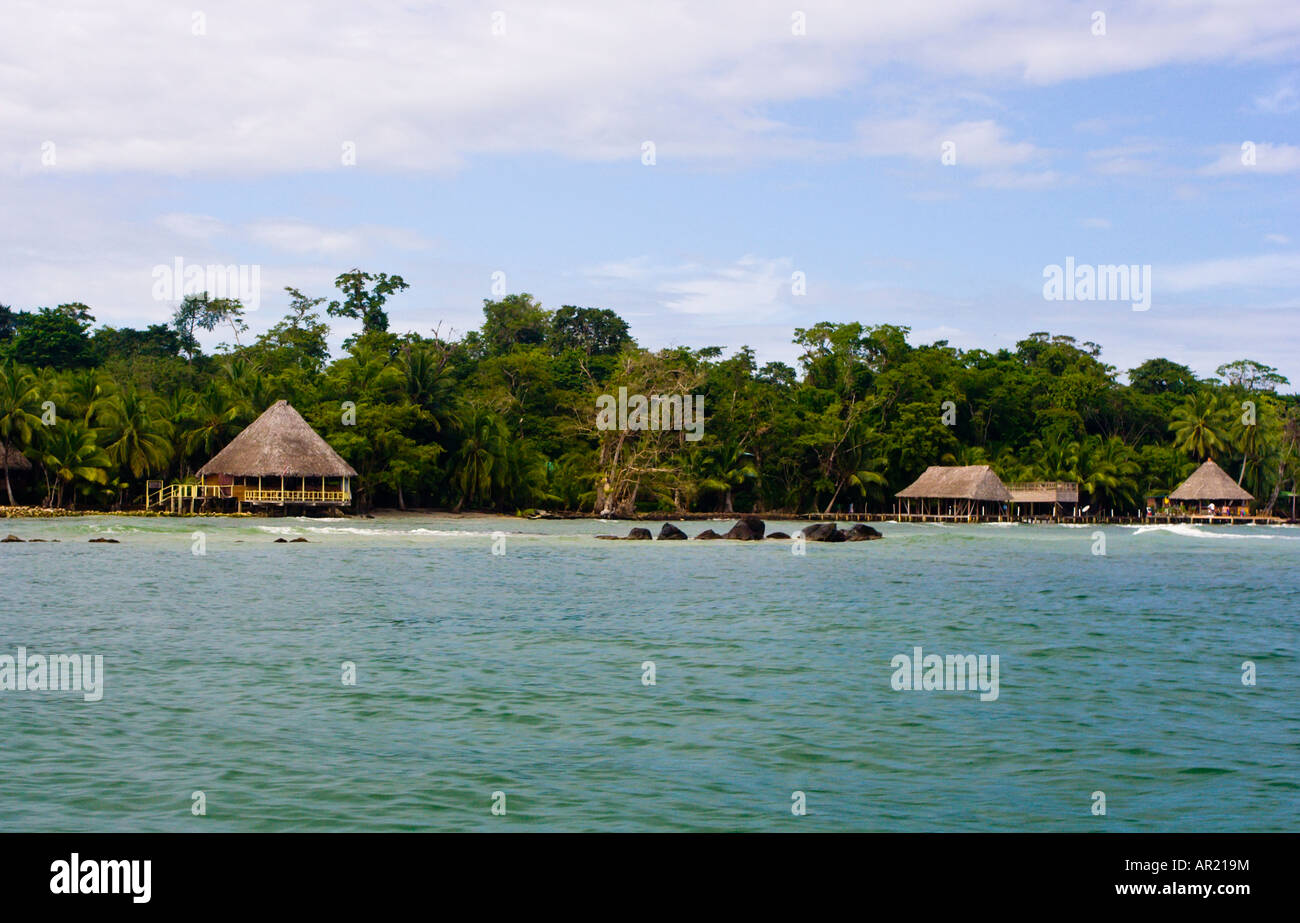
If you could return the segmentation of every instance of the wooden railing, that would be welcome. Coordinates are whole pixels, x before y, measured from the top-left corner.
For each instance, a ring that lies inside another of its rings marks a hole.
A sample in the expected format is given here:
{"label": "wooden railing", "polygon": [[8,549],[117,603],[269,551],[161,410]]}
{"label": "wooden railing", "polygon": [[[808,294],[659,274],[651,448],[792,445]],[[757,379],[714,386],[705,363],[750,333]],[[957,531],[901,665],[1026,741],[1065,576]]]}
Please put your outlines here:
{"label": "wooden railing", "polygon": [[161,481],[148,481],[146,487],[146,508],[176,501],[195,500],[209,498],[232,498],[231,485],[179,484],[164,485]]}
{"label": "wooden railing", "polygon": [[342,490],[288,490],[248,488],[243,491],[242,498],[244,502],[257,503],[296,503],[329,502],[350,503],[350,493]]}
{"label": "wooden railing", "polygon": [[188,500],[221,499],[233,499],[251,503],[332,503],[351,504],[351,494],[349,490],[289,490],[248,488],[238,485],[194,484],[164,484],[160,481],[148,481],[146,487],[146,507],[177,505]]}

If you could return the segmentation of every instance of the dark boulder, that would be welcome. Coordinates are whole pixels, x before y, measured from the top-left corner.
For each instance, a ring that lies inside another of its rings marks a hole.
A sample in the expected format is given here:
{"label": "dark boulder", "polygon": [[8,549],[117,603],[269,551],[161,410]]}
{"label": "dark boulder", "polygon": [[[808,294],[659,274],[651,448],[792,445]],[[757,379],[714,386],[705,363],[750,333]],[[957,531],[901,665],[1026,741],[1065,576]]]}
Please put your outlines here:
{"label": "dark boulder", "polygon": [[274,543],[287,543],[287,540],[281,537],[280,538],[275,538]]}
{"label": "dark boulder", "polygon": [[13,534],[8,534],[4,539],[0,539],[0,543],[23,542],[24,540],[20,538]]}
{"label": "dark boulder", "polygon": [[720,539],[724,537],[711,529],[707,529],[695,536],[695,540],[707,540]]}
{"label": "dark boulder", "polygon": [[87,541],[91,543],[120,543],[119,540],[110,538],[104,538],[93,538]]}
{"label": "dark boulder", "polygon": [[758,525],[756,530],[753,524],[756,520],[743,519],[738,522],[726,533],[722,537],[726,539],[745,541],[760,540],[763,536],[763,525],[761,521],[757,521]]}
{"label": "dark boulder", "polygon": [[802,533],[806,541],[815,542],[843,542],[847,540],[846,534],[840,531],[834,523],[819,523],[803,528]]}
{"label": "dark boulder", "polygon": [[602,534],[594,537],[601,540],[652,540],[653,536],[647,528],[635,527],[624,537],[608,534]]}
{"label": "dark boulder", "polygon": [[847,541],[863,541],[874,540],[883,538],[882,533],[870,526],[860,523],[854,525],[847,533]]}
{"label": "dark boulder", "polygon": [[773,532],[766,535],[766,539],[791,539],[790,535],[786,533],[777,531],[779,532]]}
{"label": "dark boulder", "polygon": [[304,537],[298,537],[290,541],[290,543],[305,543],[310,541]]}
{"label": "dark boulder", "polygon": [[679,528],[670,523],[664,523],[658,536],[658,540],[684,540],[689,537]]}
{"label": "dark boulder", "polygon": [[763,539],[766,529],[764,521],[756,516],[742,516],[736,526],[731,531],[735,531],[737,527],[743,525],[747,527],[754,539]]}

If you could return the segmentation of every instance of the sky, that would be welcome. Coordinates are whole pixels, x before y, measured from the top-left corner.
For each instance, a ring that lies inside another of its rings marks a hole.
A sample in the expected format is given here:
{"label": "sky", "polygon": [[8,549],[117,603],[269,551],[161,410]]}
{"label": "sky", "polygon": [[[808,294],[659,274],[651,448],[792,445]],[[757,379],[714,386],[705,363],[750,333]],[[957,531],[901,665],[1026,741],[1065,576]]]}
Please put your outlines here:
{"label": "sky", "polygon": [[[960,348],[1003,349],[1037,330],[1094,342],[1121,372],[1160,355],[1207,375],[1226,362],[1248,357],[1277,367],[1300,387],[1300,8],[1294,0],[1158,0],[1113,4],[1020,0],[917,0],[896,4],[810,0],[423,3],[6,0],[0,7],[0,301],[20,310],[83,301],[101,324],[139,326],[167,321],[177,304],[159,296],[157,266],[255,266],[261,286],[247,303],[252,336],[284,315],[284,285],[331,298],[336,275],[353,268],[400,274],[412,287],[389,302],[392,330],[459,335],[481,324],[483,298],[528,291],[550,309],[567,304],[614,309],[643,346],[752,346],[761,361],[796,362],[792,331],[822,321],[905,324],[915,345],[943,339]],[[1145,311],[1129,297],[1048,299],[1044,286],[1052,267],[1130,266],[1133,283],[1150,276]],[[356,325],[335,322],[336,346]]]}

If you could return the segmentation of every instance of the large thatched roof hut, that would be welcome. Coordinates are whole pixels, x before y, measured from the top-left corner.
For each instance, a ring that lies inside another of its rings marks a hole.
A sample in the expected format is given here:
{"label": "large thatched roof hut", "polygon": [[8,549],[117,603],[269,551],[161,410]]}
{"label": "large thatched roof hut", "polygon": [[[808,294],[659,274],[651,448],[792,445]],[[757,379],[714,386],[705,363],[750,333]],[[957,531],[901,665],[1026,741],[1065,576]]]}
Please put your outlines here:
{"label": "large thatched roof hut", "polygon": [[345,505],[351,502],[350,480],[358,474],[305,420],[288,402],[279,399],[198,471],[201,481],[198,490],[200,499],[234,499],[241,509],[244,504],[323,506]]}
{"label": "large thatched roof hut", "polygon": [[1211,459],[1205,462],[1168,496],[1172,500],[1187,503],[1193,503],[1199,506],[1207,504],[1248,503],[1254,499],[1253,495],[1241,487]]}
{"label": "large thatched roof hut", "polygon": [[920,513],[951,516],[986,515],[991,511],[998,512],[1003,504],[1012,500],[1011,494],[989,465],[968,466],[931,466],[914,482],[895,496],[906,503],[909,514],[913,500],[917,501]]}

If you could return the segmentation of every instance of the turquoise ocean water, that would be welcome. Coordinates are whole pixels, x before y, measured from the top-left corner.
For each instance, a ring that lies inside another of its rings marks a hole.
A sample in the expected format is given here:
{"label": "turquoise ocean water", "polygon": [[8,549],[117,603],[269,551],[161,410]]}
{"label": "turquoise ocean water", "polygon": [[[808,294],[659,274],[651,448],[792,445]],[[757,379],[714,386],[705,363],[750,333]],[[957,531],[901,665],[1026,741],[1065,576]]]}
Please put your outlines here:
{"label": "turquoise ocean water", "polygon": [[[0,691],[0,830],[107,831],[467,830],[1234,831],[1300,830],[1300,529],[1285,527],[1105,527],[1106,555],[1095,555],[1094,527],[882,524],[883,542],[809,546],[797,557],[786,542],[598,542],[593,535],[635,525],[407,515],[364,520],[82,518],[4,521],[0,530],[58,543],[0,545],[0,655],[79,653],[104,656],[103,700],[88,703],[79,692]],[[919,646],[927,653],[999,655],[999,698],[983,702],[974,691],[895,691],[891,658]],[[807,816],[792,815],[792,792],[806,793]],[[1243,661],[1254,662],[1258,684],[1243,685]],[[206,795],[206,817],[190,813],[196,791]],[[1107,815],[1092,815],[1095,791],[1105,792]],[[506,815],[492,814],[493,792],[505,792]],[[342,683],[343,662],[356,664],[356,685]],[[504,555],[491,553],[495,531],[506,532]],[[644,662],[654,662],[655,685],[642,684]],[[682,523],[690,535],[718,523]],[[100,534],[121,544],[88,544]]]}

